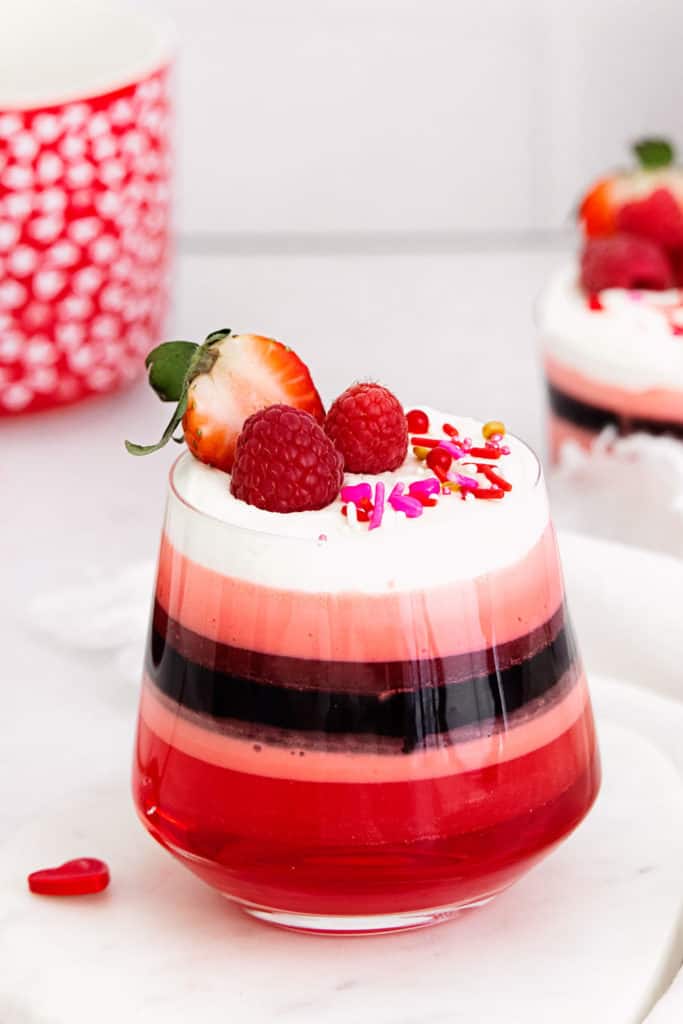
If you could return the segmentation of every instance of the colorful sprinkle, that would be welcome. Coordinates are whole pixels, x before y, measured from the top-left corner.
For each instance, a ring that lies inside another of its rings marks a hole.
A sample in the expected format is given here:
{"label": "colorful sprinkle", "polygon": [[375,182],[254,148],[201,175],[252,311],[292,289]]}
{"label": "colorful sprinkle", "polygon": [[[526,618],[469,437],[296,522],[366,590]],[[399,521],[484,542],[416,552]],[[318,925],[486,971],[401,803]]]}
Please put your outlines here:
{"label": "colorful sprinkle", "polygon": [[464,490],[476,490],[480,487],[478,481],[471,477],[458,473],[454,473],[454,481]]}
{"label": "colorful sprinkle", "polygon": [[471,447],[468,452],[468,456],[475,458],[482,458],[499,459],[502,454],[507,454],[501,449],[492,446],[488,447]]}
{"label": "colorful sprinkle", "polygon": [[365,499],[368,500],[372,498],[372,488],[370,484],[366,482],[362,482],[357,484],[344,486],[341,490],[341,500],[347,502],[352,502],[356,504]]}
{"label": "colorful sprinkle", "polygon": [[501,489],[491,487],[493,488],[479,488],[475,491],[471,492],[476,499],[502,499],[505,492]]}
{"label": "colorful sprinkle", "polygon": [[413,482],[409,486],[409,495],[417,499],[425,507],[434,507],[437,503],[436,496],[440,494],[441,490],[441,482],[435,477],[429,477],[422,480]]}
{"label": "colorful sprinkle", "polygon": [[394,510],[404,512],[407,518],[416,518],[422,515],[423,511],[423,507],[420,501],[407,495],[403,495],[404,485],[398,482],[393,489],[389,497],[389,503]]}
{"label": "colorful sprinkle", "polygon": [[487,421],[482,428],[482,434],[484,438],[488,440],[494,435],[499,435],[502,437],[506,431],[505,425],[500,421]]}
{"label": "colorful sprinkle", "polygon": [[429,449],[437,447],[442,443],[441,439],[437,439],[419,436],[421,437],[413,437],[411,443],[414,446],[424,447]]}
{"label": "colorful sprinkle", "polygon": [[415,446],[413,449],[413,453],[418,460],[423,461],[425,460],[428,454],[431,449],[426,447]]}
{"label": "colorful sprinkle", "polygon": [[416,496],[422,494],[429,496],[440,493],[440,483],[435,477],[429,477],[422,480],[415,481],[409,485],[409,494]]}
{"label": "colorful sprinkle", "polygon": [[477,471],[486,477],[487,479],[493,486],[508,492],[512,490],[512,485],[502,477],[490,466],[479,464],[477,467]]}
{"label": "colorful sprinkle", "polygon": [[448,423],[444,423],[442,428],[444,433],[450,437],[455,437],[459,436],[459,432],[457,428],[452,425]]}
{"label": "colorful sprinkle", "polygon": [[374,505],[369,522],[369,529],[372,530],[381,526],[384,512],[385,498],[385,486],[380,480],[375,485]]}
{"label": "colorful sprinkle", "polygon": [[437,450],[444,450],[448,452],[457,460],[463,458],[465,454],[464,449],[459,445],[453,444],[452,442],[442,441]]}

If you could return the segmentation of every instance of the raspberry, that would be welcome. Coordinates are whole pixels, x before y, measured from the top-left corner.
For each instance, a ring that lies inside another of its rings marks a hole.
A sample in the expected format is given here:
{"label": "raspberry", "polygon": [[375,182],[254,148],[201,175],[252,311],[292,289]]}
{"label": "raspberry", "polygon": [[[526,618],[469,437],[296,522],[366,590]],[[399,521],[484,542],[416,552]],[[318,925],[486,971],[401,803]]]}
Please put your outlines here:
{"label": "raspberry", "polygon": [[591,239],[586,242],[581,259],[581,283],[588,293],[595,293],[610,287],[661,290],[671,287],[673,283],[672,267],[666,253],[658,246],[649,240],[625,234],[620,234],[605,238]]}
{"label": "raspberry", "polygon": [[276,404],[255,413],[246,420],[237,441],[231,484],[232,495],[246,503],[274,512],[285,513],[320,509],[330,504],[339,493],[343,480],[343,460],[311,413],[282,404]]}
{"label": "raspberry", "polygon": [[647,198],[625,203],[617,212],[617,230],[650,240],[668,249],[672,249],[683,246],[683,213],[672,193],[666,188],[657,188]]}
{"label": "raspberry", "polygon": [[331,407],[324,422],[324,429],[344,458],[344,466],[347,472],[375,474],[396,469],[404,460],[407,452],[408,436],[406,416],[400,403],[392,393],[380,385],[372,383],[360,383],[350,387],[337,398]]}

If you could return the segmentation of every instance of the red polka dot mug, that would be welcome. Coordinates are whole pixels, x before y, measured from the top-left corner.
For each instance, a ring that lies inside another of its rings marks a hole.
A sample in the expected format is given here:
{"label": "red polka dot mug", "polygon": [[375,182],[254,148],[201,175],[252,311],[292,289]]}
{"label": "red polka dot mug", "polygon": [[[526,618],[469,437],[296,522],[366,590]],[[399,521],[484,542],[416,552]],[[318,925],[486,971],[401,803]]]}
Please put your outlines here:
{"label": "red polka dot mug", "polygon": [[170,117],[168,87],[171,48],[168,33],[139,14],[95,0],[35,0],[30,4],[11,4],[0,40],[0,261],[0,416],[37,411],[119,388],[142,371],[142,356],[162,337],[167,295],[169,248]]}

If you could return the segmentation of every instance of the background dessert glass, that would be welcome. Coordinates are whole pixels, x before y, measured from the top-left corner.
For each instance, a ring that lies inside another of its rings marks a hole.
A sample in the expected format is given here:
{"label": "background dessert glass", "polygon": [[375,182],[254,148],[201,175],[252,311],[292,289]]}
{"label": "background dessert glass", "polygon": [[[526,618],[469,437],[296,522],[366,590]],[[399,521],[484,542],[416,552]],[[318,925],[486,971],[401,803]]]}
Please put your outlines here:
{"label": "background dessert glass", "polygon": [[536,525],[530,545],[503,531],[482,549],[497,552],[485,572],[473,572],[467,536],[415,533],[415,545],[387,534],[303,539],[233,525],[200,511],[183,496],[194,459],[184,454],[172,471],[141,702],[134,772],[134,797],[140,817],[151,834],[193,872],[255,916],[286,927],[341,933],[383,931],[425,925],[488,899],[508,886],[572,830],[587,813],[599,787],[599,763],[589,696],[564,605],[564,592],[542,475],[534,457],[524,448],[536,474],[518,514]]}
{"label": "background dessert glass", "polygon": [[678,290],[658,291],[611,288],[596,296],[587,295],[580,285],[578,266],[569,266],[556,271],[537,302],[536,316],[548,393],[548,430],[551,459],[557,462],[567,441],[589,450],[601,432],[610,427],[619,436],[639,433],[683,439],[683,355],[681,294]]}

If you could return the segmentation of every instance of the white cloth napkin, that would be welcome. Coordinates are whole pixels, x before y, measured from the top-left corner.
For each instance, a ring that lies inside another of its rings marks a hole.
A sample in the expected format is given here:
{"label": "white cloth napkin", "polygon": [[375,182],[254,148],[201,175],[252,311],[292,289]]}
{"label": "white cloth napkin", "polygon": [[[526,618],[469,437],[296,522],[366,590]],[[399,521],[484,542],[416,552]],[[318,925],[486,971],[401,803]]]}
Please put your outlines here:
{"label": "white cloth napkin", "polygon": [[[81,568],[74,568],[73,581],[67,587],[36,597],[30,608],[31,621],[36,629],[67,650],[77,655],[100,657],[109,664],[113,658],[117,674],[125,684],[138,687],[140,678],[146,632],[154,584],[154,566],[150,561],[127,564],[113,575],[91,569],[84,578]],[[87,630],[82,627],[87,620]]]}

